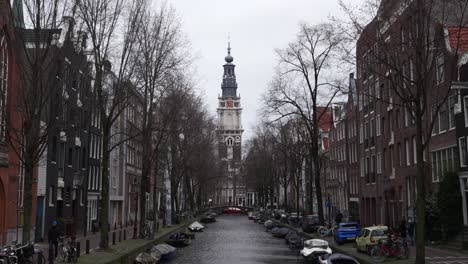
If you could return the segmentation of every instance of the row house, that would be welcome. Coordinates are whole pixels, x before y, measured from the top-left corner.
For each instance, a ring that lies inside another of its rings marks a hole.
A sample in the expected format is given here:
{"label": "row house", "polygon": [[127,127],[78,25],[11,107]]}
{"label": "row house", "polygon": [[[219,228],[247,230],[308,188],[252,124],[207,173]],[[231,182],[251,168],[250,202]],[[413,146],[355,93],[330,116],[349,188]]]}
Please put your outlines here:
{"label": "row house", "polygon": [[[401,71],[407,80],[414,80],[415,68],[413,60],[415,49],[410,40],[418,34],[412,20],[414,16],[405,1],[382,1],[377,17],[365,27],[357,43],[357,80],[359,139],[359,166],[360,218],[363,225],[384,223],[395,227],[400,220],[415,217],[416,145],[416,129],[414,120],[405,103],[395,90],[395,82],[390,81],[398,74],[391,71],[382,61],[383,56],[395,56],[400,62]],[[445,38],[443,25],[434,24],[435,39],[440,39],[440,43],[434,43],[437,61],[433,71],[433,79],[427,97],[427,108],[425,120],[425,134],[430,134],[430,140],[424,154],[426,175],[432,175],[426,179],[430,194],[437,190],[437,185],[445,171],[456,169],[457,152],[456,148],[457,142],[455,134],[454,109],[458,99],[450,94],[446,102],[438,109],[444,99],[441,95],[449,92],[448,82],[451,75],[450,69],[451,51],[445,47]],[[397,52],[384,51],[382,45],[394,47]],[[433,130],[429,131],[430,121],[434,122]],[[405,82],[396,85],[401,89]]]}
{"label": "row house", "polygon": [[[122,125],[128,139],[122,145],[123,157],[125,157],[123,160],[124,184],[126,192],[124,192],[125,200],[126,204],[123,208],[125,215],[122,220],[125,222],[132,222],[139,219],[139,194],[141,190],[140,186],[142,175],[142,167],[143,157],[142,153],[143,149],[141,134],[143,122],[143,98],[134,87],[129,87],[128,90],[131,95],[128,100],[130,100],[121,116]],[[149,207],[152,203],[152,199],[150,199],[149,195],[152,191],[152,184],[149,182],[146,195],[146,212],[148,213],[150,209]]]}
{"label": "row house", "polygon": [[[72,17],[64,17],[62,29],[44,30],[44,34],[52,36],[51,43],[46,44],[49,49],[48,53],[51,66],[46,73],[49,87],[50,98],[46,120],[49,128],[47,145],[39,164],[36,221],[36,240],[43,240],[47,235],[47,230],[51,227],[54,220],[61,221],[65,234],[72,235],[85,229],[85,217],[79,217],[85,215],[86,209],[88,166],[89,122],[90,92],[91,80],[88,61],[84,52],[85,38],[83,33],[74,31],[74,22]],[[35,31],[26,29],[21,32],[28,52],[35,40]]]}
{"label": "row house", "polygon": [[333,126],[330,131],[330,139],[328,173],[324,183],[325,207],[326,213],[329,221],[333,221],[337,213],[340,212],[346,220],[353,221],[359,220],[359,160],[358,152],[359,144],[358,139],[357,108],[356,81],[352,73],[349,79],[349,90],[347,102],[336,104],[333,108]]}
{"label": "row house", "polygon": [[334,219],[337,213],[343,214],[344,218],[348,219],[348,192],[347,188],[348,184],[347,167],[348,156],[347,158],[348,147],[346,137],[347,124],[346,120],[345,103],[336,103],[332,106],[333,112],[333,125],[330,131],[330,140],[328,172],[326,175],[326,180],[323,187],[325,191],[323,195],[326,201],[325,206],[326,214],[330,223]]}
{"label": "row house", "polygon": [[[23,224],[22,212],[23,202],[23,185],[24,175],[20,169],[20,160],[11,144],[8,143],[6,136],[13,131],[17,131],[21,129],[21,117],[20,112],[17,107],[20,101],[19,95],[21,87],[20,58],[18,48],[22,46],[21,41],[15,30],[14,18],[11,3],[15,5],[17,1],[0,1],[0,99],[0,208],[0,246],[8,244],[12,241],[21,239],[21,227]],[[33,185],[33,197],[35,197],[36,184]],[[34,224],[34,218],[30,224]],[[33,200],[33,210],[35,208]]]}
{"label": "row house", "polygon": [[[458,46],[459,55],[456,62],[457,68],[457,73],[454,77],[452,85],[452,89],[457,95],[448,100],[454,101],[454,121],[456,129],[457,145],[458,149],[454,155],[458,155],[459,159],[458,166],[458,173],[462,198],[462,206],[463,218],[465,229],[468,227],[468,174],[468,94],[468,28],[449,28],[448,30],[450,39],[449,40],[450,47],[453,48]],[[456,45],[460,42],[460,46]]]}
{"label": "row house", "polygon": [[[318,133],[319,137],[318,139],[319,155],[321,164],[320,183],[321,181],[322,199],[324,204],[324,208],[326,208],[327,194],[325,188],[324,188],[327,177],[331,172],[329,164],[329,160],[330,132],[333,126],[333,111],[331,107],[327,106],[317,106],[318,128],[319,129]],[[316,197],[317,188],[313,177],[311,178],[307,177],[308,170],[313,170],[310,165],[314,164],[305,158],[303,166],[302,173],[303,192],[305,196],[304,202],[308,204],[312,203],[311,208],[305,208],[313,213],[318,212],[318,203]],[[306,198],[311,199],[309,202]]]}

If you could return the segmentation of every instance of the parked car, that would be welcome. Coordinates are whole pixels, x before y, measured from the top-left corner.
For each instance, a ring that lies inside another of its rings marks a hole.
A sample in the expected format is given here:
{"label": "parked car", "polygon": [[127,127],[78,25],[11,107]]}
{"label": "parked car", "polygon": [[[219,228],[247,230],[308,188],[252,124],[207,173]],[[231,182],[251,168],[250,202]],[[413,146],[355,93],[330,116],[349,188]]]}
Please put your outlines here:
{"label": "parked car", "polygon": [[356,259],[350,256],[339,253],[333,253],[335,254],[327,255],[323,255],[319,257],[319,264],[360,264]]}
{"label": "parked car", "polygon": [[304,219],[302,223],[302,229],[304,232],[311,233],[316,232],[319,227],[320,227],[318,215],[307,215]]}
{"label": "parked car", "polygon": [[358,222],[343,222],[345,223],[340,223],[335,231],[335,234],[334,238],[336,242],[336,243],[340,245],[345,243],[346,242],[355,241],[356,239],[360,234],[361,230],[360,226]]}
{"label": "parked car", "polygon": [[375,245],[377,245],[380,240],[385,239],[387,238],[388,228],[387,226],[374,226],[370,227],[367,227],[362,229],[360,234],[356,239],[356,243],[357,251],[363,251],[369,253],[370,253],[370,249]]}

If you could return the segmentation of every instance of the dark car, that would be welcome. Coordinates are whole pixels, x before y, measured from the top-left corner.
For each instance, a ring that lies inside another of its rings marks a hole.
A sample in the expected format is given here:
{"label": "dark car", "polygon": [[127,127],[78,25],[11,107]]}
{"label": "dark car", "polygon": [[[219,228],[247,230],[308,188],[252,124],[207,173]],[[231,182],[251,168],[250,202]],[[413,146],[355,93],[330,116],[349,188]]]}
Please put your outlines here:
{"label": "dark car", "polygon": [[350,256],[339,253],[333,253],[335,254],[328,255],[324,255],[320,257],[319,258],[319,264],[360,264],[357,260]]}
{"label": "dark car", "polygon": [[302,229],[304,232],[311,233],[316,232],[319,227],[320,227],[318,215],[307,215],[304,219],[302,225]]}
{"label": "dark car", "polygon": [[335,231],[335,235],[334,237],[336,242],[341,245],[345,243],[346,242],[354,242],[356,239],[360,234],[361,230],[360,226],[358,222],[343,222],[345,223],[340,223]]}

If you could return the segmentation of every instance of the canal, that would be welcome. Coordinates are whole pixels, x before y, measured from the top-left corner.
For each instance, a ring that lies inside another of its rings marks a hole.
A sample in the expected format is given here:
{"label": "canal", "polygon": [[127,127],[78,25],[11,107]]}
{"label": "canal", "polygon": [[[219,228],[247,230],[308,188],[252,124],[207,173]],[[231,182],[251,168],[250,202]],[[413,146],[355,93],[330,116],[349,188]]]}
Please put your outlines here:
{"label": "canal", "polygon": [[264,226],[248,220],[246,216],[222,215],[217,218],[217,222],[212,224],[207,224],[203,233],[196,233],[196,238],[189,247],[176,250],[176,258],[170,263],[181,264],[240,264],[247,263],[251,264],[258,263],[278,264],[283,263],[302,263],[302,258],[295,252],[289,249],[284,240],[275,238],[270,234],[266,232]]}

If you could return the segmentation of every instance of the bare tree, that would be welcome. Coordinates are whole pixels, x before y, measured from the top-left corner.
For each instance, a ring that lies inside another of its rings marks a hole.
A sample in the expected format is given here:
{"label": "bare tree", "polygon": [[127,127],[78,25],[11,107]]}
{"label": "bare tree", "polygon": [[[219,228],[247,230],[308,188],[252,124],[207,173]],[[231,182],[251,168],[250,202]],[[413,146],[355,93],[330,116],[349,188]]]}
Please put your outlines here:
{"label": "bare tree", "polygon": [[[161,99],[165,97],[167,87],[164,78],[173,78],[177,70],[184,65],[188,58],[182,49],[185,45],[178,20],[173,8],[162,5],[155,14],[148,4],[145,12],[144,12],[138,37],[138,51],[135,55],[137,77],[140,81],[140,91],[144,99],[143,106],[142,137],[143,142],[150,142],[155,129],[152,117]],[[143,144],[143,163],[140,196],[140,231],[146,225],[146,198],[148,178],[151,170],[151,144]],[[140,232],[140,236],[144,235]]]}
{"label": "bare tree", "polygon": [[[108,223],[109,193],[109,163],[110,153],[115,146],[111,146],[111,130],[114,123],[128,104],[127,85],[134,79],[133,71],[135,61],[133,55],[136,49],[137,37],[139,35],[143,10],[147,7],[144,0],[131,1],[121,0],[81,0],[75,2],[74,10],[77,10],[78,15],[90,39],[94,74],[94,88],[101,127],[102,139],[102,175],[101,208],[100,212],[101,228],[100,248],[108,248],[109,244],[108,237],[109,227]],[[105,71],[106,61],[116,60],[117,72],[113,78]],[[118,32],[121,27],[124,33]]]}
{"label": "bare tree", "polygon": [[[331,24],[322,24],[311,26],[302,23],[297,39],[289,44],[286,49],[276,51],[280,62],[275,78],[265,96],[264,103],[267,107],[267,115],[276,120],[293,115],[301,118],[306,129],[309,138],[307,143],[309,155],[307,159],[310,167],[308,171],[309,189],[312,196],[312,182],[314,182],[320,222],[323,223],[323,203],[320,179],[321,167],[320,157],[321,153],[320,136],[320,123],[332,101],[342,88],[340,82],[334,82],[329,70],[339,53],[339,48],[343,40],[335,27]],[[313,210],[313,206],[310,195],[309,211]],[[299,82],[292,82],[296,76]]]}

